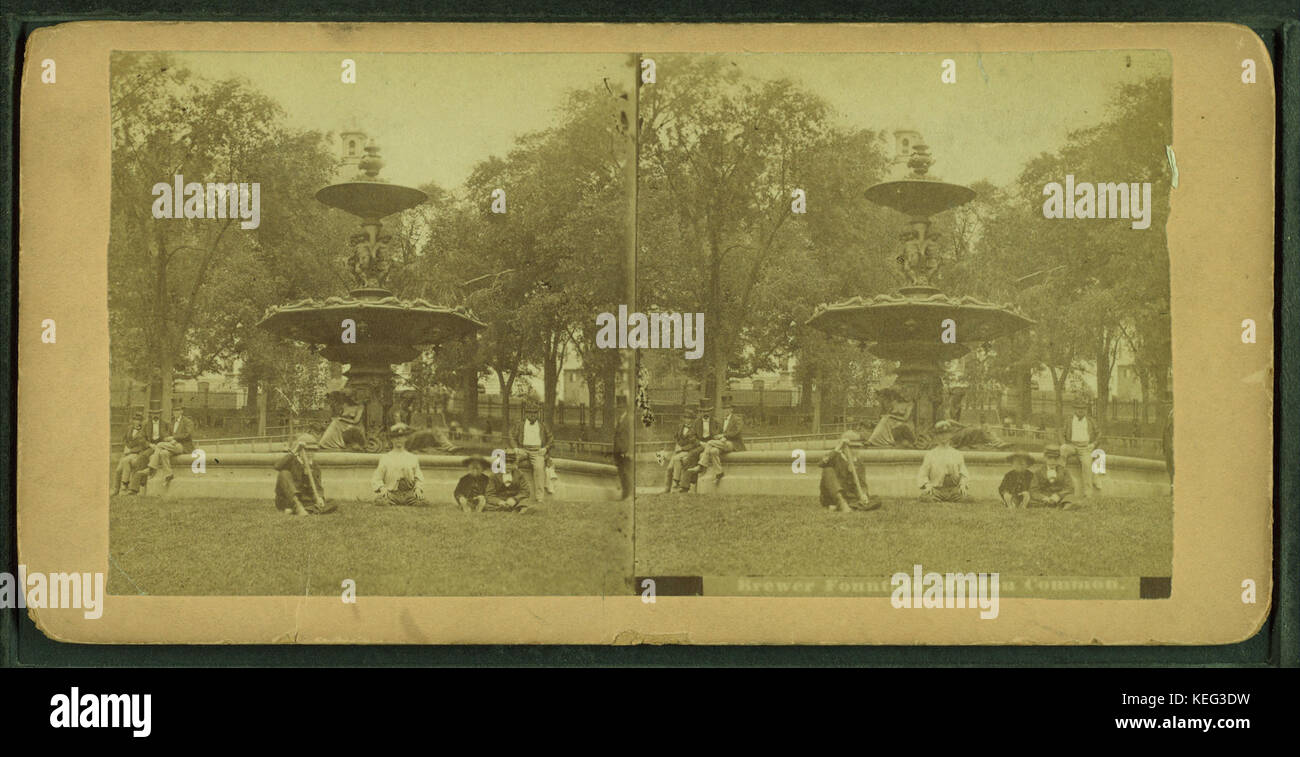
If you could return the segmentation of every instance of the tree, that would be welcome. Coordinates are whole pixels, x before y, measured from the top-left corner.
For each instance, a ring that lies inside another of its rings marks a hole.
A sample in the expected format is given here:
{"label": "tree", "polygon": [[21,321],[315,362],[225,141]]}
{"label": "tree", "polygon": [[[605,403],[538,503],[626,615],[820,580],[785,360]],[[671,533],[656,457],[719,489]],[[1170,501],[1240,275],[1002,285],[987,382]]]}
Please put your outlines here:
{"label": "tree", "polygon": [[[328,177],[335,163],[319,134],[286,128],[280,106],[241,80],[205,81],[189,75],[164,54],[120,54],[114,57],[110,91],[113,150],[113,206],[109,258],[110,327],[114,365],[131,374],[152,379],[161,390],[160,405],[169,414],[172,378],[229,364],[247,350],[240,343],[266,303],[288,292],[314,287],[312,278],[301,273],[321,270],[318,265],[300,265],[293,276],[276,279],[272,271],[286,258],[301,258],[315,247],[308,238],[320,214],[311,195]],[[260,183],[262,212],[258,229],[241,230],[238,218],[155,219],[152,214],[153,198],[146,191],[159,182],[168,183],[181,174],[187,182]]]}
{"label": "tree", "polygon": [[[1071,132],[1060,149],[1029,161],[1014,184],[1001,190],[983,187],[971,210],[976,220],[966,241],[967,255],[960,257],[945,279],[963,291],[1000,302],[1013,302],[1038,324],[1031,330],[1000,339],[996,347],[998,370],[1011,386],[1024,385],[1032,371],[1044,367],[1052,378],[1058,416],[1063,420],[1066,392],[1077,372],[1090,371],[1095,378],[1099,413],[1107,407],[1111,375],[1121,343],[1132,345],[1143,373],[1162,382],[1169,368],[1169,261],[1165,227],[1169,205],[1168,165],[1164,158],[1170,132],[1170,81],[1159,76],[1117,90],[1100,124]],[[1151,228],[1135,231],[1128,219],[1069,221],[1043,218],[1043,186],[1062,181],[1068,173],[1081,182],[1151,183]]]}
{"label": "tree", "polygon": [[706,357],[714,399],[719,406],[731,362],[746,353],[745,335],[761,311],[753,305],[765,277],[804,244],[792,221],[792,190],[812,180],[813,157],[831,139],[826,102],[785,80],[757,81],[717,57],[664,56],[659,59],[660,82],[641,91],[641,151],[638,226],[642,239],[639,252],[642,304],[692,312],[700,302],[707,322]]}

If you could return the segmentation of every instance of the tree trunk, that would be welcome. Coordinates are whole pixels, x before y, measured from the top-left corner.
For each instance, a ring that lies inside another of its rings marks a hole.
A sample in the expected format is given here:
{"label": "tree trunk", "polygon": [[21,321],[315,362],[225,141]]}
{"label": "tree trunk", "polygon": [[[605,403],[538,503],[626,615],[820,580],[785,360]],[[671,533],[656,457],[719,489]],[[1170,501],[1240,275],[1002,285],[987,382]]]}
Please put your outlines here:
{"label": "tree trunk", "polygon": [[[260,379],[254,375],[246,375],[245,378],[247,389],[245,404],[246,412],[260,408],[260,405],[262,393],[260,389]],[[242,428],[240,434],[244,433]]]}
{"label": "tree trunk", "polygon": [[478,419],[478,376],[477,371],[468,371],[464,378],[462,388],[464,395],[464,402],[462,412],[462,423],[467,426],[476,423]]}
{"label": "tree trunk", "polygon": [[544,397],[543,420],[550,428],[555,429],[555,412],[557,399],[559,375],[562,369],[560,362],[563,351],[563,340],[554,333],[549,336],[543,368],[543,385]]}
{"label": "tree trunk", "polygon": [[1064,408],[1064,391],[1066,379],[1066,372],[1062,371],[1059,375],[1054,367],[1050,371],[1053,383],[1057,416],[1056,421],[1057,429],[1063,425],[1065,419]]}
{"label": "tree trunk", "polygon": [[616,420],[616,398],[618,386],[618,365],[614,364],[607,370],[602,382],[602,431],[612,439],[613,428]]}
{"label": "tree trunk", "polygon": [[169,425],[173,418],[172,405],[173,383],[173,368],[170,356],[164,355],[160,363],[161,403],[162,416]]}
{"label": "tree trunk", "polygon": [[586,377],[586,383],[588,395],[588,406],[585,421],[590,430],[594,432],[596,427],[595,419],[598,401],[598,379],[593,375],[588,374]]}
{"label": "tree trunk", "polygon": [[1020,376],[1017,389],[1020,420],[1022,424],[1027,424],[1033,413],[1033,371],[1026,368]]}
{"label": "tree trunk", "polygon": [[808,402],[811,408],[812,414],[812,433],[817,434],[821,433],[821,425],[822,419],[820,394],[817,389],[818,385],[814,380],[810,379],[807,382],[808,388]]}
{"label": "tree trunk", "polygon": [[1111,357],[1110,353],[1112,340],[1109,336],[1109,329],[1103,329],[1099,342],[1096,357],[1097,406],[1094,410],[1098,420],[1105,416],[1109,403],[1109,386],[1112,369]]}
{"label": "tree trunk", "polygon": [[709,304],[708,315],[713,333],[711,358],[713,386],[712,396],[713,402],[713,418],[722,418],[722,394],[726,391],[728,355],[722,336],[722,325],[724,321],[723,305],[721,294],[721,281],[722,275],[720,242],[715,231],[710,236]]}
{"label": "tree trunk", "polygon": [[502,418],[501,437],[504,441],[504,443],[508,443],[511,426],[511,416],[510,399],[515,377],[513,373],[508,380],[503,372],[496,370],[502,401]]}

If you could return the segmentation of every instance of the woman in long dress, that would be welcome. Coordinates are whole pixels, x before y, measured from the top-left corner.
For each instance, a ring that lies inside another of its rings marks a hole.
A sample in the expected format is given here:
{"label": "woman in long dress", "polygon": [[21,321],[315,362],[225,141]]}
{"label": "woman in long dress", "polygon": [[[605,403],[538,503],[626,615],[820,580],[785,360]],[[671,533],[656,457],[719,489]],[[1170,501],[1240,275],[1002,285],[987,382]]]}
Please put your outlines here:
{"label": "woman in long dress", "polygon": [[360,429],[364,413],[363,407],[351,393],[344,393],[342,397],[342,406],[322,435],[319,444],[320,449],[345,450],[352,446],[364,446],[364,435]]}

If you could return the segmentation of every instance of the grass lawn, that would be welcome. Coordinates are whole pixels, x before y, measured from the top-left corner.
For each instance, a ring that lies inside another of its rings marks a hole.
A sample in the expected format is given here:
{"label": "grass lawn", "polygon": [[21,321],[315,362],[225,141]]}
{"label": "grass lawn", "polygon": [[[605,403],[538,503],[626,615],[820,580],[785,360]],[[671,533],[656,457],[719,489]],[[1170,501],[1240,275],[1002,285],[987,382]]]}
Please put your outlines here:
{"label": "grass lawn", "polygon": [[1037,509],[1010,511],[990,501],[959,504],[886,499],[882,509],[869,512],[827,513],[813,497],[728,495],[655,494],[638,496],[636,511],[636,575],[773,576],[883,576],[921,564],[927,572],[998,572],[1008,576],[1171,576],[1172,567],[1172,497],[1135,498],[1095,498],[1076,511]]}
{"label": "grass lawn", "polygon": [[113,497],[110,507],[110,550],[113,558],[108,585],[109,594],[192,595],[339,595],[343,578],[355,579],[358,595],[397,596],[609,595],[630,593],[627,582],[631,562],[630,515],[626,504],[614,502],[547,502],[544,510],[533,513],[464,513],[451,504],[422,508],[376,507],[368,503],[344,502],[334,514],[297,518],[277,512],[271,502],[220,498],[176,499]]}

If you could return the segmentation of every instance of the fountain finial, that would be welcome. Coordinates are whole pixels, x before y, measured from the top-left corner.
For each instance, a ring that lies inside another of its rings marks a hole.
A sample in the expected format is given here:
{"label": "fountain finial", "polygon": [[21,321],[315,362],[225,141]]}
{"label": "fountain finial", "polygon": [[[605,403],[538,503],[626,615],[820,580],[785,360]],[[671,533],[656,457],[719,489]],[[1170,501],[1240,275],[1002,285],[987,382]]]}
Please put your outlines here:
{"label": "fountain finial", "polygon": [[364,148],[366,155],[359,160],[358,167],[361,172],[357,179],[368,181],[384,181],[378,178],[379,171],[385,164],[380,155],[380,147],[372,138]]}
{"label": "fountain finial", "polygon": [[930,167],[934,162],[934,158],[930,155],[928,145],[922,143],[918,143],[913,146],[912,151],[907,163],[916,178],[925,178]]}

